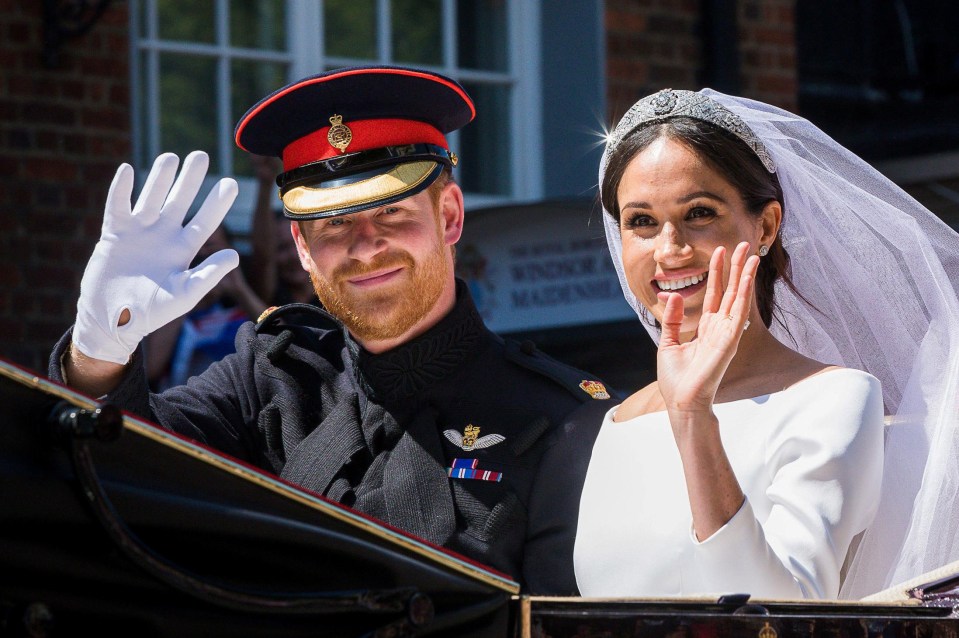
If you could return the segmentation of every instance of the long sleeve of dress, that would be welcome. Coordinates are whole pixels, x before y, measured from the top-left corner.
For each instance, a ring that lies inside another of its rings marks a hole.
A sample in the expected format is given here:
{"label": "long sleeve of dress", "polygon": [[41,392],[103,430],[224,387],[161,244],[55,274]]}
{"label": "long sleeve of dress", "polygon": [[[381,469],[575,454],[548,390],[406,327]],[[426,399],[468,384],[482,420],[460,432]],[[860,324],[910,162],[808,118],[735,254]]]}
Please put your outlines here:
{"label": "long sleeve of dress", "polygon": [[829,598],[838,594],[841,567],[853,538],[870,523],[878,502],[882,465],[882,401],[877,379],[856,370],[836,370],[815,376],[779,393],[715,406],[721,433],[731,464],[746,495],[746,503],[728,523],[702,543],[691,533],[691,519],[681,463],[664,413],[649,414],[618,424],[608,416],[595,445],[583,493],[575,554],[577,582],[584,595],[646,596],[745,593],[764,598]]}

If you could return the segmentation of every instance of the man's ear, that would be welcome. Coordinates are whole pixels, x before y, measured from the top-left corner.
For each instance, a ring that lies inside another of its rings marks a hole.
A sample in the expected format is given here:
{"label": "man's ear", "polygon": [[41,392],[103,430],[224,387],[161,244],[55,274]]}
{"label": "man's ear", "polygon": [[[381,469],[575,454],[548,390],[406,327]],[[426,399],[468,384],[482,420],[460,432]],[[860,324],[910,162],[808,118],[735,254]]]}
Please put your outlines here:
{"label": "man's ear", "polygon": [[762,234],[760,238],[760,243],[767,246],[771,246],[777,237],[782,221],[782,208],[780,203],[775,200],[771,200],[764,207],[760,217]]}
{"label": "man's ear", "polygon": [[313,262],[309,250],[308,244],[306,239],[301,231],[300,222],[291,219],[290,224],[291,232],[297,251],[300,262],[303,269],[308,272],[312,272]]}
{"label": "man's ear", "polygon": [[452,181],[445,185],[440,195],[438,204],[440,212],[440,217],[443,222],[443,237],[446,245],[452,245],[458,242],[462,234],[464,219],[464,200],[462,191],[456,183]]}

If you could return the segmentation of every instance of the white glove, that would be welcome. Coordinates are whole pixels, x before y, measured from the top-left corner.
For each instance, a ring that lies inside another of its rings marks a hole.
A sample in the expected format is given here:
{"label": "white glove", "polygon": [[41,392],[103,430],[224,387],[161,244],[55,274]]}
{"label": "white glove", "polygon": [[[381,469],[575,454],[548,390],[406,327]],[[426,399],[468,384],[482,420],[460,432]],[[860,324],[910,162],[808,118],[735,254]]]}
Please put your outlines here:
{"label": "white glove", "polygon": [[[184,218],[203,181],[209,161],[206,153],[196,151],[187,156],[174,184],[179,157],[168,152],[157,158],[132,212],[131,200],[134,177],[132,166],[122,164],[115,175],[107,198],[101,235],[83,275],[73,336],[74,345],[84,354],[95,359],[124,364],[145,336],[193,308],[226,274],[239,265],[239,256],[233,249],[224,249],[212,255],[195,268],[188,268],[199,249],[225,217],[238,192],[236,180],[224,178],[215,185],[197,213],[184,228]],[[131,318],[124,326],[118,326],[124,308],[130,310]]]}

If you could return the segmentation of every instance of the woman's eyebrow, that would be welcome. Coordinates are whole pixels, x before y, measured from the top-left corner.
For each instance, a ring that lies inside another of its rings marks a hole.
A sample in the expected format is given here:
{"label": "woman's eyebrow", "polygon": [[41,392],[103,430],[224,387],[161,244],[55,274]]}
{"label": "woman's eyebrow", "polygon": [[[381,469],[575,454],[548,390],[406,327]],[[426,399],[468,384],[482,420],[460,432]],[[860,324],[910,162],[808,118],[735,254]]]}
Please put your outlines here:
{"label": "woman's eyebrow", "polygon": [[[714,200],[723,203],[727,203],[724,198],[710,191],[703,190],[690,193],[681,197],[676,200],[676,204],[684,204],[699,198],[705,198]],[[620,210],[624,210],[630,208],[644,209],[648,210],[653,208],[652,205],[644,201],[637,201],[635,202],[628,202],[620,206]]]}
{"label": "woman's eyebrow", "polygon": [[722,203],[726,203],[724,198],[710,191],[703,190],[690,193],[678,199],[676,203],[688,203],[688,202],[698,198],[706,198],[715,200]]}
{"label": "woman's eyebrow", "polygon": [[650,209],[653,207],[645,201],[641,201],[639,202],[629,202],[621,205],[620,208],[622,210],[629,208]]}

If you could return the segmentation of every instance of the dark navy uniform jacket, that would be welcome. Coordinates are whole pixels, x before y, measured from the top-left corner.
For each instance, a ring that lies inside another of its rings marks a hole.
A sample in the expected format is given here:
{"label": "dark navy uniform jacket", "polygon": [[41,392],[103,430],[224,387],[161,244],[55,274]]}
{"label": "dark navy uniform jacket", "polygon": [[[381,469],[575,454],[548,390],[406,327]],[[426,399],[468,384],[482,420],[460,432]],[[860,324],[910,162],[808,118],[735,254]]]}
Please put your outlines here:
{"label": "dark navy uniform jacket", "polygon": [[[504,341],[486,329],[464,284],[458,282],[456,308],[427,333],[386,353],[372,355],[356,344],[338,321],[313,306],[283,306],[255,325],[248,322],[237,335],[235,352],[183,386],[150,395],[141,361],[135,361],[122,383],[106,398],[158,425],[197,440],[319,494],[502,571],[519,581],[526,593],[576,595],[572,553],[581,490],[591,450],[605,411],[613,406],[591,376],[543,355],[527,344]],[[67,334],[51,356],[50,376],[61,381],[59,360],[71,337]]]}

